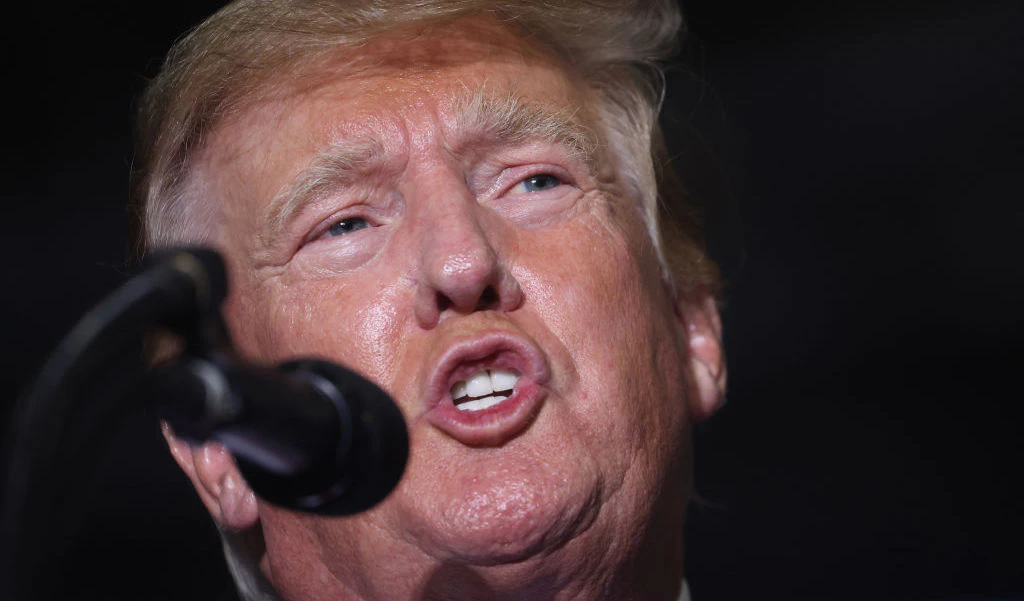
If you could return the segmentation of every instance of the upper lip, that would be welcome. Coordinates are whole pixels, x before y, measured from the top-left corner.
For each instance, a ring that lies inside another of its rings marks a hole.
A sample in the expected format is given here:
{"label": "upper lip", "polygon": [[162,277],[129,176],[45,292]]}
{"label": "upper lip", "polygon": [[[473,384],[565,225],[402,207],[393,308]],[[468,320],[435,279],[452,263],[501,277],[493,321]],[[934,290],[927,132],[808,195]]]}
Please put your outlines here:
{"label": "upper lip", "polygon": [[531,381],[541,386],[546,385],[549,378],[549,370],[543,354],[537,346],[520,334],[507,331],[490,331],[485,333],[459,339],[448,345],[442,353],[430,378],[426,392],[424,409],[429,412],[442,402],[450,402],[450,389],[457,381],[465,379],[482,369],[503,368],[517,371],[523,381]]}

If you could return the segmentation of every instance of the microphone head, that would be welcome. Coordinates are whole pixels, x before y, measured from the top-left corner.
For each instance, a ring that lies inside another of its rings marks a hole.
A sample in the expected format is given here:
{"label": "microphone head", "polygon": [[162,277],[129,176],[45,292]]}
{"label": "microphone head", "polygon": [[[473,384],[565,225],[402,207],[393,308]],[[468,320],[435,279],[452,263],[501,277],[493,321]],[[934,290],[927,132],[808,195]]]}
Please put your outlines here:
{"label": "microphone head", "polygon": [[409,441],[405,420],[400,410],[387,393],[361,375],[331,362],[315,359],[302,359],[282,364],[278,369],[298,381],[311,386],[332,402],[338,414],[340,427],[335,452],[328,452],[297,475],[279,476],[262,469],[252,469],[243,458],[238,461],[239,468],[257,494],[268,501],[281,506],[324,515],[343,516],[365,511],[383,500],[399,483],[408,459]]}

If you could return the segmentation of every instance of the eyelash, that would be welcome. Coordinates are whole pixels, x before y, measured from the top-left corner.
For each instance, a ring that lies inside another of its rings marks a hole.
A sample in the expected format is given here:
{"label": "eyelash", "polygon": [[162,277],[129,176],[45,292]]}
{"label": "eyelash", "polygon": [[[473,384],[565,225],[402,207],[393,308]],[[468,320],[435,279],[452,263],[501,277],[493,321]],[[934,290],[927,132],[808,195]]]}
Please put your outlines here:
{"label": "eyelash", "polygon": [[546,172],[539,172],[518,180],[511,190],[514,191],[521,186],[525,186],[529,181],[541,178],[549,178],[555,182],[555,185],[549,188],[544,188],[540,190],[525,190],[522,192],[528,194],[541,192],[553,189],[565,185],[564,178],[552,173]]}
{"label": "eyelash", "polygon": [[[502,196],[513,194],[539,194],[559,189],[566,186],[576,186],[575,180],[566,169],[550,164],[541,163],[520,167],[514,167],[506,170],[506,175],[499,180],[511,181],[511,185],[502,186],[502,191],[497,195]],[[529,180],[540,177],[552,177],[559,184],[548,189],[531,191],[523,190],[516,190],[523,187]]]}
{"label": "eyelash", "polygon": [[[324,233],[326,235],[330,237],[335,237],[346,234],[350,234],[357,231],[371,227],[367,219],[357,216],[352,217],[346,217],[333,222]],[[349,229],[340,233],[334,233],[335,228],[342,225],[342,224],[354,222],[355,221],[361,222],[361,226],[354,229]]]}
{"label": "eyelash", "polygon": [[[360,230],[375,227],[374,219],[368,214],[355,212],[350,208],[335,216],[330,217],[313,230],[306,239],[307,243],[328,238],[342,237],[346,235],[356,233]],[[332,230],[344,223],[358,222],[361,222],[362,225],[348,231],[332,234]]]}

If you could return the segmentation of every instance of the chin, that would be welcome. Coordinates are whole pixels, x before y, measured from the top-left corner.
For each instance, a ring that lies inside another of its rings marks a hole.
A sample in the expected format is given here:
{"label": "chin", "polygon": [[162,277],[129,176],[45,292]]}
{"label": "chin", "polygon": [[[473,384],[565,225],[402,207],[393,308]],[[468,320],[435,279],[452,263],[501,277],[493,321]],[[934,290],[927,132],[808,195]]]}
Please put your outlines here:
{"label": "chin", "polygon": [[471,565],[488,566],[520,562],[559,548],[586,530],[597,516],[601,501],[602,486],[597,478],[583,478],[547,461],[530,461],[523,457],[512,458],[506,447],[504,460],[498,461],[493,457],[476,462],[470,461],[446,471],[447,476],[433,488],[434,498],[421,497],[415,501],[416,509],[411,530],[422,548],[439,559]]}

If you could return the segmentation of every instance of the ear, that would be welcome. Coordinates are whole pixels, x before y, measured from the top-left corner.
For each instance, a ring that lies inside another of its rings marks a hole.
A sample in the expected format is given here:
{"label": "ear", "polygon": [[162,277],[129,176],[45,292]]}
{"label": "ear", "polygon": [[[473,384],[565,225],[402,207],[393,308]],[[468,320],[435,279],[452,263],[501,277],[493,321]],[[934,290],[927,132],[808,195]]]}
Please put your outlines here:
{"label": "ear", "polygon": [[688,352],[687,365],[691,379],[692,390],[687,399],[688,406],[693,422],[703,421],[712,415],[725,403],[727,375],[722,336],[722,326],[715,299],[707,290],[695,290],[680,295],[675,307],[678,319],[682,325]]}
{"label": "ear", "polygon": [[162,430],[173,457],[189,478],[212,517],[221,525],[232,530],[247,530],[258,522],[258,508],[255,495],[239,471],[230,453],[221,445],[211,442],[195,448],[175,436],[168,424],[162,423]]}

